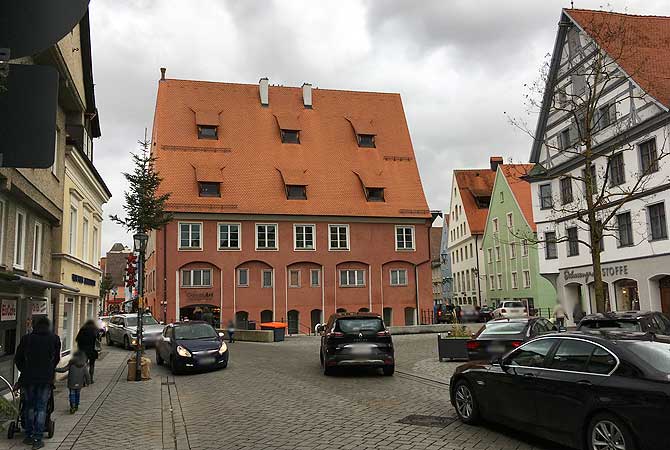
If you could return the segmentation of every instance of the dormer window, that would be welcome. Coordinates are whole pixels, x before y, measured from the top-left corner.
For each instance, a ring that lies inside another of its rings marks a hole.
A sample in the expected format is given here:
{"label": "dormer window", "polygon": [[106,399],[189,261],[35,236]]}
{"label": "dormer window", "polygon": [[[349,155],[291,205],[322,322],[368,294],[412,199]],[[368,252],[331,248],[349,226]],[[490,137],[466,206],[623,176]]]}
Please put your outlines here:
{"label": "dormer window", "polygon": [[307,199],[306,190],[306,185],[286,185],[286,191],[287,199],[294,200],[303,200]]}
{"label": "dormer window", "polygon": [[299,131],[297,130],[283,130],[282,128],[281,133],[281,137],[282,143],[296,144],[300,144],[299,137]]}
{"label": "dormer window", "polygon": [[366,198],[368,202],[383,202],[385,201],[384,196],[384,188],[376,187],[374,188],[366,188]]}
{"label": "dormer window", "polygon": [[198,125],[198,139],[211,139],[215,140],[218,139],[218,127],[211,125]]}
{"label": "dormer window", "polygon": [[220,197],[220,182],[198,182],[199,192],[199,197]]}
{"label": "dormer window", "polygon": [[374,148],[375,148],[375,135],[369,134],[359,134],[357,135],[358,145],[359,147]]}

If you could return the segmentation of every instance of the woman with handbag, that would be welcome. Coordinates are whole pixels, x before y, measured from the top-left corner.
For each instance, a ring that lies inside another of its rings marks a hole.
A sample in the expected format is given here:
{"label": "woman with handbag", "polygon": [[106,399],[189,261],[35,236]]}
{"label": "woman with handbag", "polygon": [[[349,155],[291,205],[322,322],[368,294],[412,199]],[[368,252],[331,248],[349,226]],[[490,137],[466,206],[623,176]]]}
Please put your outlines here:
{"label": "woman with handbag", "polygon": [[77,335],[76,340],[79,350],[85,353],[88,359],[89,370],[90,374],[90,383],[93,384],[94,380],[94,376],[95,362],[98,358],[101,347],[99,338],[100,334],[100,331],[94,320],[88,320],[79,331]]}

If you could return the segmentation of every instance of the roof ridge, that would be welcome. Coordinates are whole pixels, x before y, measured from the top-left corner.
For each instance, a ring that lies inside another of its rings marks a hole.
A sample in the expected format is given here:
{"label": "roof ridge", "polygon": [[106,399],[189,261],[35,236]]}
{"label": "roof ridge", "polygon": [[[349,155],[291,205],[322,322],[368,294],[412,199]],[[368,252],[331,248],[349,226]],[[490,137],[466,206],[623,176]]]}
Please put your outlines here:
{"label": "roof ridge", "polygon": [[564,8],[563,11],[567,13],[572,12],[570,11],[593,13],[630,17],[647,18],[653,18],[670,20],[670,16],[651,15],[637,14],[632,14],[624,13],[613,11],[608,11],[587,9],[577,8]]}

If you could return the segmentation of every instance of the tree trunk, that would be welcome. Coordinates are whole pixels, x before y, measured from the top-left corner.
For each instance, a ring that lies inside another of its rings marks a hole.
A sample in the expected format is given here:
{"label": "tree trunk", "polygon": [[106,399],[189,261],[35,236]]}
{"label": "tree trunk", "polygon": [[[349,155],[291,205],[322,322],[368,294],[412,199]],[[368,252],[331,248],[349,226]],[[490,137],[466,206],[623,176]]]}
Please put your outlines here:
{"label": "tree trunk", "polygon": [[593,269],[594,287],[596,312],[599,304],[604,305],[605,298],[602,277],[600,247],[600,243],[603,235],[601,228],[605,226],[598,223],[596,214],[595,205],[593,198],[597,193],[597,173],[595,177],[591,177],[592,157],[591,141],[589,136],[586,140],[585,145],[586,149],[584,153],[585,158],[585,162],[584,166],[585,170],[584,177],[585,184],[588,222],[589,226],[590,246]]}

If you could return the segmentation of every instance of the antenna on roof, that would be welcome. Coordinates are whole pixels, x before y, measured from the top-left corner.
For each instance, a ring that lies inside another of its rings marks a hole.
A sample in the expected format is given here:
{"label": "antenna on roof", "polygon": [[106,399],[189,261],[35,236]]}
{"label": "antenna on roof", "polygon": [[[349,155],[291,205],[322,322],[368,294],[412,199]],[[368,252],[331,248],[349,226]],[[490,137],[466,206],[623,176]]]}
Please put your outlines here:
{"label": "antenna on roof", "polygon": [[571,2],[571,9],[574,9],[574,0],[571,0],[570,4]]}

